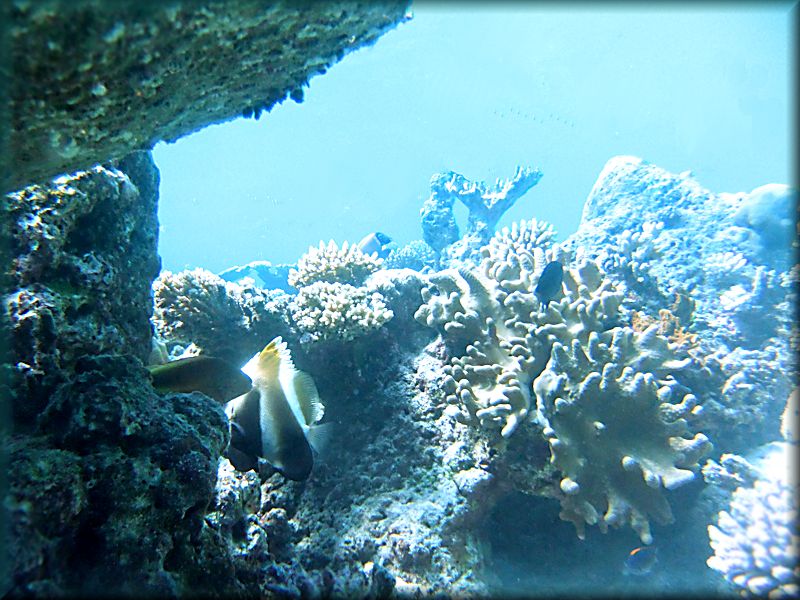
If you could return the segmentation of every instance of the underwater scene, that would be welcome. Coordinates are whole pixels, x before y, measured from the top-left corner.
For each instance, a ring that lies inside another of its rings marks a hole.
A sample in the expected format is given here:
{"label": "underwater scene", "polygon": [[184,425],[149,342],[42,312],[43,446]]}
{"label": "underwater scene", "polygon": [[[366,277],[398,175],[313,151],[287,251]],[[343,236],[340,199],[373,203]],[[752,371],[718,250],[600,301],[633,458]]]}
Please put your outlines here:
{"label": "underwater scene", "polygon": [[797,520],[799,215],[793,153],[797,3],[591,4],[365,1],[171,0],[167,2],[12,0],[1,11],[10,128],[2,146],[4,327],[0,597],[438,598],[799,597],[800,541]]}

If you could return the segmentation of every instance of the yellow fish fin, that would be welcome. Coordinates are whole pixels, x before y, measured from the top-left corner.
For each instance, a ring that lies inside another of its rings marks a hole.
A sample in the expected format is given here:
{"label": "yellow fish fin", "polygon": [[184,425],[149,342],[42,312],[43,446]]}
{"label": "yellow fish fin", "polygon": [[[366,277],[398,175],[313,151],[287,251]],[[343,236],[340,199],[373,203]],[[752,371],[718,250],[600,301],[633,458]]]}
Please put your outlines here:
{"label": "yellow fish fin", "polygon": [[324,406],[321,402],[319,396],[315,383],[309,374],[299,370],[294,373],[293,383],[295,395],[297,399],[299,407],[303,416],[304,424],[310,426],[322,419],[324,412]]}
{"label": "yellow fish fin", "polygon": [[265,346],[263,350],[252,358],[241,370],[255,382],[257,379],[272,381],[277,381],[281,368],[292,370],[294,367],[289,349],[281,336],[277,336]]}

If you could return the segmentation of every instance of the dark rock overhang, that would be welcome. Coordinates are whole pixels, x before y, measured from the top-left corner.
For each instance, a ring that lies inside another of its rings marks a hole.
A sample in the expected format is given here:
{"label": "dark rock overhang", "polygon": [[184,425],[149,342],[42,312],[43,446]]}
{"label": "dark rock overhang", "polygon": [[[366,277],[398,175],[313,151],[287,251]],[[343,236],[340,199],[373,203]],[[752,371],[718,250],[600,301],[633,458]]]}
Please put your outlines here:
{"label": "dark rock overhang", "polygon": [[303,87],[313,75],[323,73],[348,52],[370,43],[408,16],[409,0],[326,2],[297,2],[185,0],[170,1],[36,0],[11,2],[5,9],[6,49],[11,60],[6,73],[10,127],[3,177],[3,193],[118,157],[139,149],[148,149],[161,140],[171,141],[211,124],[223,122],[242,115],[256,117],[288,97],[302,102]]}

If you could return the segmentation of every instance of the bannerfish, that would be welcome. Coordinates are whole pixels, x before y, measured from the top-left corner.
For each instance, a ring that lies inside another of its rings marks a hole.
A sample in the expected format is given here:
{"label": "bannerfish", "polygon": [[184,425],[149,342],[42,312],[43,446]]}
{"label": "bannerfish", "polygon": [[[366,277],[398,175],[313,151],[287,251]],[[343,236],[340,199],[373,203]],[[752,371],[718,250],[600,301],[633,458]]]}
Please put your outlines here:
{"label": "bannerfish", "polygon": [[265,459],[288,479],[299,481],[307,479],[314,463],[313,450],[318,452],[328,429],[328,425],[315,425],[324,415],[324,407],[319,398],[316,386],[310,375],[295,368],[288,347],[280,336],[272,340],[243,367],[242,371],[252,379],[253,387],[249,392],[230,401],[225,408],[230,420],[231,440],[227,456],[236,469],[243,471],[257,468],[257,456]]}
{"label": "bannerfish", "polygon": [[563,265],[558,261],[552,261],[547,264],[541,273],[534,292],[539,301],[546,308],[553,299],[562,291],[563,273]]}
{"label": "bannerfish", "polygon": [[389,254],[395,245],[390,237],[381,232],[373,232],[364,237],[358,244],[358,248],[364,253],[369,255],[375,253],[381,258],[386,258]]}
{"label": "bannerfish", "polygon": [[623,569],[623,574],[635,575],[639,576],[648,574],[657,562],[657,548],[654,546],[641,546],[632,550],[626,558]]}
{"label": "bannerfish", "polygon": [[161,393],[175,392],[184,393],[199,391],[223,404],[251,390],[251,381],[249,377],[234,365],[222,359],[204,355],[199,355],[175,360],[162,364],[148,367],[154,388]]}

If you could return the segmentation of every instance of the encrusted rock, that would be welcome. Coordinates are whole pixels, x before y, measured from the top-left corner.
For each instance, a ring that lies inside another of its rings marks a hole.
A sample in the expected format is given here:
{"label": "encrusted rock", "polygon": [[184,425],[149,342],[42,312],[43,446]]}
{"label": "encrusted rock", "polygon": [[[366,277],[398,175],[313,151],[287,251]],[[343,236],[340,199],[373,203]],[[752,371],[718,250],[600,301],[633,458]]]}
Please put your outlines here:
{"label": "encrusted rock", "polygon": [[11,160],[2,176],[5,191],[43,180],[154,145],[158,141],[176,139],[208,125],[243,115],[257,117],[288,97],[300,103],[309,78],[323,72],[349,52],[370,43],[408,16],[408,1],[385,0],[379,2],[315,3],[307,6],[246,0],[229,6],[210,1],[133,4],[110,4],[94,0],[14,2],[6,9],[9,61],[13,77],[9,78]]}
{"label": "encrusted rock", "polygon": [[11,226],[12,254],[16,268],[6,282],[12,288],[4,290],[10,324],[11,410],[10,449],[8,506],[14,522],[10,534],[11,579],[2,585],[11,595],[177,595],[198,592],[223,594],[242,593],[246,587],[235,577],[229,552],[206,526],[202,516],[213,494],[218,458],[229,440],[226,414],[214,401],[199,393],[161,396],[154,391],[144,364],[151,351],[151,283],[160,266],[156,250],[158,174],[148,153],[137,153],[123,160],[64,177],[47,186],[32,186],[5,197],[3,225]]}

